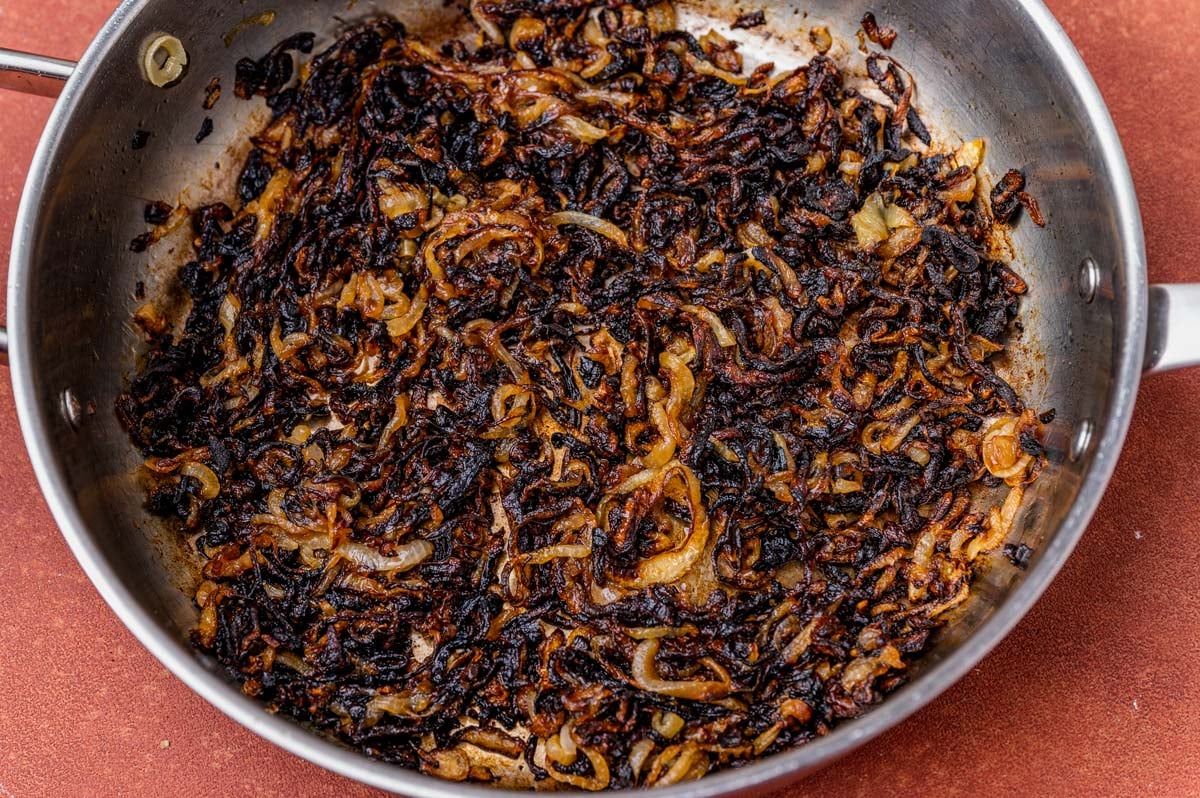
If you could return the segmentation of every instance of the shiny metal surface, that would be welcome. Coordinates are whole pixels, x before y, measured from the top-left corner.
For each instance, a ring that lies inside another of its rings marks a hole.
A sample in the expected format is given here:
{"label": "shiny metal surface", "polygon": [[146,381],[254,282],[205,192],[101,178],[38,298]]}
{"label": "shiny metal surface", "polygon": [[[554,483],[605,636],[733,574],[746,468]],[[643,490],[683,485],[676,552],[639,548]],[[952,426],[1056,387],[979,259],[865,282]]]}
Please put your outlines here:
{"label": "shiny metal surface", "polygon": [[1145,368],[1148,373],[1156,373],[1200,364],[1200,285],[1194,284],[1176,285],[1153,285],[1149,291],[1149,305],[1150,309]]}
{"label": "shiny metal surface", "polygon": [[[0,48],[0,89],[18,91],[43,97],[58,97],[75,68],[75,62],[18,51]],[[0,326],[0,365],[8,365],[9,336],[6,329]]]}
{"label": "shiny metal surface", "polygon": [[74,70],[76,64],[65,60],[0,48],[0,89],[13,90],[46,97],[57,97]]}
{"label": "shiny metal surface", "polygon": [[[326,42],[341,23],[385,9],[431,38],[461,22],[457,10],[416,0],[361,2],[322,0],[282,5],[270,0],[125,1],[97,37],[63,92],[35,157],[18,217],[8,291],[14,389],[30,455],[51,508],[75,554],[107,602],[152,653],[196,691],[239,722],[300,756],[358,780],[410,795],[460,797],[494,793],[486,788],[450,784],[365,758],[263,709],[235,688],[185,641],[197,613],[187,593],[191,575],[178,548],[145,513],[135,474],[139,460],[109,409],[138,353],[139,338],[127,323],[136,305],[134,285],[143,280],[151,297],[169,292],[171,267],[185,256],[186,231],[141,255],[129,254],[127,242],[145,229],[141,216],[147,199],[164,199],[196,205],[224,196],[238,169],[240,133],[263,117],[262,106],[225,99],[210,113],[201,109],[205,86],[216,75],[231,89],[235,61],[299,30],[317,30]],[[944,142],[985,136],[990,144],[986,165],[997,175],[1010,166],[1024,169],[1050,221],[1045,231],[1023,223],[1013,237],[1017,268],[1030,283],[1021,337],[1009,374],[1038,408],[1058,410],[1047,441],[1052,464],[1029,498],[1011,538],[1036,550],[1028,570],[1017,570],[1000,557],[982,574],[973,598],[900,690],[875,710],[800,749],[730,772],[657,791],[662,797],[750,794],[817,768],[904,719],[962,676],[1014,626],[1054,577],[1086,527],[1115,465],[1127,428],[1146,350],[1147,298],[1144,248],[1136,197],[1118,138],[1094,84],[1070,42],[1040,0],[912,0],[879,6],[862,0],[764,0],[767,28],[729,31],[735,11],[719,0],[681,2],[681,21],[695,29],[714,26],[742,43],[747,60],[790,66],[808,57],[807,28],[826,23],[839,40],[843,57],[862,65],[853,45],[857,21],[870,6],[902,33],[892,54],[912,72],[918,84],[917,104]],[[158,90],[142,79],[137,60],[146,38],[161,31],[180,37],[189,52],[189,69],[177,86]],[[1166,354],[1150,360],[1158,368],[1186,361],[1186,325],[1169,320],[1154,326]],[[273,26],[248,28],[228,48],[221,38],[243,18],[268,10],[278,12]],[[98,410],[73,420],[62,412],[64,394]],[[214,134],[198,146],[193,138],[206,114],[217,120]],[[1188,298],[1174,288],[1154,307],[1174,310]],[[129,141],[137,128],[153,131],[147,147],[134,151]],[[1089,259],[1096,265],[1082,287],[1080,265]]]}

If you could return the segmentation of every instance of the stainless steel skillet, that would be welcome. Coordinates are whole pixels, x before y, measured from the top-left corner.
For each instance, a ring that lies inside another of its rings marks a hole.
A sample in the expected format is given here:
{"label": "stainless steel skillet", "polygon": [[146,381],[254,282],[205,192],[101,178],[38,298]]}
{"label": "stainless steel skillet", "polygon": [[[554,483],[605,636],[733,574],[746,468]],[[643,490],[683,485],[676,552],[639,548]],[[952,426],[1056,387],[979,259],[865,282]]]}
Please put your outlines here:
{"label": "stainless steel skillet", "polygon": [[[143,257],[129,254],[128,241],[145,230],[141,212],[148,199],[185,199],[192,206],[222,196],[239,167],[238,141],[263,110],[228,97],[209,112],[200,107],[209,79],[218,75],[229,90],[238,57],[261,53],[289,33],[314,29],[329,38],[344,21],[387,10],[432,39],[456,30],[460,17],[455,8],[417,0],[271,2],[127,0],[104,27],[78,65],[0,51],[0,86],[61,95],[35,157],[19,211],[9,279],[8,312],[14,389],[27,446],[49,505],[76,555],[101,593],[140,640],[180,678],[237,721],[302,757],[361,781],[416,796],[469,796],[493,791],[447,783],[366,759],[282,718],[268,715],[189,648],[185,635],[195,622],[186,563],[173,543],[146,514],[136,476],[138,459],[109,409],[136,357],[138,336],[126,325],[137,305],[134,285],[143,280],[151,297],[168,290],[172,249],[182,260],[185,240],[169,238]],[[917,78],[921,111],[945,137],[988,138],[990,165],[1023,167],[1051,223],[1045,231],[1022,225],[1014,239],[1019,268],[1032,287],[1023,316],[1025,331],[1010,373],[1040,407],[1059,411],[1048,433],[1053,464],[1028,501],[1011,539],[1035,550],[1027,571],[998,558],[980,579],[973,600],[912,675],[912,681],[875,710],[801,749],[738,770],[660,791],[673,797],[747,793],[810,772],[904,719],[969,670],[1023,616],[1066,560],[1100,500],[1121,448],[1143,368],[1162,369],[1199,362],[1200,287],[1147,287],[1141,226],[1130,175],[1108,113],[1076,51],[1039,0],[894,0],[871,9],[902,33],[893,53]],[[861,0],[764,0],[741,9],[713,0],[686,0],[678,5],[689,27],[722,29],[742,10],[764,8],[768,26],[734,33],[749,58],[789,66],[804,58],[808,28],[824,23],[843,41],[853,42],[857,21],[871,5]],[[144,80],[140,65],[146,44],[162,31],[180,38],[189,53],[189,69],[179,84],[162,90]],[[274,10],[274,24],[247,26],[228,47],[223,39],[240,21]],[[199,145],[193,140],[205,116],[213,116],[216,132]],[[138,129],[152,134],[141,149],[131,145]]]}

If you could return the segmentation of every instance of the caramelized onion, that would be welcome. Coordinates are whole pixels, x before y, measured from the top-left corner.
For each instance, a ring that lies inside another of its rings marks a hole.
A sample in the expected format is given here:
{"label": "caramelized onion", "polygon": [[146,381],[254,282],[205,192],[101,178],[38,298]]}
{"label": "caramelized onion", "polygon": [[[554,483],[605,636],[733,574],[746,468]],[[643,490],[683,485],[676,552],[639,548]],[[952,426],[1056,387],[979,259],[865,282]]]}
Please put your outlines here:
{"label": "caramelized onion", "polygon": [[626,248],[629,246],[626,234],[611,222],[588,214],[572,211],[564,211],[547,216],[547,223],[555,226],[574,225],[588,229],[601,235]]}
{"label": "caramelized onion", "polygon": [[[173,279],[169,296],[146,298],[134,317],[148,348],[115,408],[146,464],[147,506],[168,520],[198,557],[196,646],[275,712],[295,716],[370,754],[447,779],[521,787],[603,789],[676,784],[800,745],[874,706],[902,682],[936,630],[969,604],[986,556],[1021,533],[1020,507],[1044,467],[1043,424],[1005,375],[1020,353],[1005,354],[1027,285],[1001,257],[1018,211],[1045,222],[1021,172],[1007,172],[986,197],[978,189],[986,148],[980,140],[946,151],[922,124],[913,77],[888,55],[836,47],[826,28],[810,34],[822,57],[792,69],[744,68],[746,45],[706,30],[684,31],[670,2],[471,0],[463,18],[476,35],[434,42],[384,16],[350,26],[319,54],[312,34],[298,34],[237,65],[237,96],[265,98],[272,112],[240,144],[235,191],[200,209],[155,202],[144,215],[151,230],[130,245]],[[149,245],[190,223],[191,241],[172,239],[177,259]],[[763,23],[753,11],[735,20],[738,29]]]}
{"label": "caramelized onion", "polygon": [[368,571],[384,573],[399,573],[412,569],[430,557],[433,552],[433,545],[427,541],[421,540],[398,546],[394,555],[385,557],[372,547],[357,543],[349,542],[340,544],[335,550],[340,555],[357,566]]}
{"label": "caramelized onion", "polygon": [[200,483],[201,491],[200,495],[202,499],[210,500],[215,498],[219,495],[221,488],[219,480],[211,468],[201,463],[195,462],[188,462],[181,466],[179,474],[196,479]]}
{"label": "caramelized onion", "polygon": [[684,720],[678,715],[673,712],[657,712],[651,722],[652,728],[661,736],[665,739],[670,739],[677,735],[684,727]]}
{"label": "caramelized onion", "polygon": [[591,766],[592,776],[583,776],[560,771],[552,761],[547,761],[546,770],[554,780],[588,791],[597,791],[606,789],[609,785],[611,778],[608,764],[602,755],[589,748],[581,748]]}
{"label": "caramelized onion", "polygon": [[705,307],[692,305],[686,305],[681,308],[698,316],[706,322],[712,330],[720,346],[725,347],[732,347],[737,345],[736,339],[730,330],[726,327],[717,314]]}
{"label": "caramelized onion", "polygon": [[730,689],[728,682],[710,681],[672,681],[659,678],[654,662],[660,643],[657,638],[650,638],[639,643],[633,657],[631,668],[631,676],[635,684],[642,689],[668,696],[701,701],[711,701],[728,696]]}
{"label": "caramelized onion", "polygon": [[653,752],[654,746],[654,742],[649,739],[642,739],[633,745],[630,751],[629,758],[629,763],[631,771],[635,779],[639,777],[644,766],[649,756]]}
{"label": "caramelized onion", "polygon": [[[640,589],[655,584],[669,584],[676,581],[689,570],[702,554],[708,539],[709,527],[707,516],[701,499],[699,482],[691,469],[677,461],[665,465],[658,473],[647,476],[647,484],[653,484],[656,496],[664,496],[670,487],[682,480],[683,490],[678,499],[687,503],[691,513],[691,520],[686,537],[682,544],[671,550],[645,559],[638,566],[636,578],[629,581],[628,586],[634,589]],[[621,492],[628,492],[641,486],[627,482]]]}
{"label": "caramelized onion", "polygon": [[656,759],[647,780],[648,785],[658,787],[667,786],[698,777],[707,771],[708,764],[706,755],[692,740],[679,745],[668,747]]}
{"label": "caramelized onion", "polygon": [[458,738],[464,742],[469,743],[485,750],[501,754],[514,759],[522,755],[525,747],[520,740],[495,728],[471,727],[464,730]]}

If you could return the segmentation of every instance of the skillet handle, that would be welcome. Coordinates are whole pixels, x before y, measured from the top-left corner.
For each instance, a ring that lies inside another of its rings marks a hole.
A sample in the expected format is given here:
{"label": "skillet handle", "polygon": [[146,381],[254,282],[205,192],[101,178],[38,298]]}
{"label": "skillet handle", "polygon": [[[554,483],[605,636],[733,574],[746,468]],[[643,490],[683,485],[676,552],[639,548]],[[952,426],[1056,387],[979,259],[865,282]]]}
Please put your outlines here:
{"label": "skillet handle", "polygon": [[1200,284],[1169,284],[1165,285],[1152,285],[1149,290],[1149,311],[1147,341],[1144,363],[1144,372],[1149,375],[1200,364]]}
{"label": "skillet handle", "polygon": [[[75,63],[55,58],[0,48],[0,88],[45,97],[56,98],[75,69]],[[0,363],[7,363],[9,339],[6,329],[0,327]]]}
{"label": "skillet handle", "polygon": [[0,89],[12,90],[34,95],[55,98],[59,95],[63,85],[75,70],[75,63],[55,58],[0,48]]}

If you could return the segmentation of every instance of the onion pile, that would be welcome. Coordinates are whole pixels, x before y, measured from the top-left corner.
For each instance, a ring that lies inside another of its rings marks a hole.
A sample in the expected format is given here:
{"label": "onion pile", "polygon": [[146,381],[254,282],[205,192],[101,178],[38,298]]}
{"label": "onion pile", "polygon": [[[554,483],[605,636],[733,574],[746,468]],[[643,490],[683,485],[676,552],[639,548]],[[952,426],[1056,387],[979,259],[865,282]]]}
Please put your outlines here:
{"label": "onion pile", "polygon": [[265,97],[274,118],[252,138],[236,199],[191,211],[196,253],[176,277],[191,300],[185,323],[145,325],[151,347],[116,409],[152,474],[149,507],[178,524],[202,560],[195,644],[218,661],[247,693],[377,757],[450,779],[597,789],[672,784],[804,743],[868,709],[897,685],[949,612],[968,598],[973,573],[1009,537],[1024,491],[1044,465],[1040,420],[996,370],[1026,285],[1002,260],[1002,228],[1025,212],[1042,219],[1018,172],[997,187],[998,215],[980,186],[981,142],[939,151],[913,107],[913,79],[885,54],[868,54],[869,98],[825,55],[794,71],[745,70],[734,42],[679,31],[671,4],[473,0],[474,36],[433,46],[386,18],[353,28],[297,71],[316,38],[303,33],[238,66],[236,95]]}

